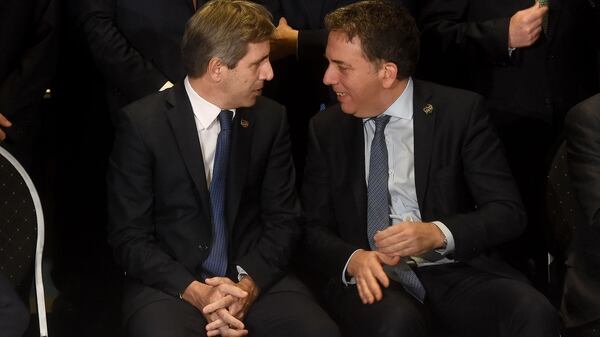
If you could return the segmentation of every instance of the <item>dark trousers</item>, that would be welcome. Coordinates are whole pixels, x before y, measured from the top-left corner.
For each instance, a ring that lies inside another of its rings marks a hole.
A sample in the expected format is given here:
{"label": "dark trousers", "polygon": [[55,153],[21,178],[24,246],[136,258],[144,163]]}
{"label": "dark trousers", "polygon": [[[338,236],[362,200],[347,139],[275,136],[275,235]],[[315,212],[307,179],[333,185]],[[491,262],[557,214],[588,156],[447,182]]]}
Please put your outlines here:
{"label": "dark trousers", "polygon": [[559,337],[559,322],[557,312],[542,294],[529,285],[521,281],[506,278],[478,270],[462,263],[448,265],[424,267],[417,270],[418,275],[427,291],[425,305],[420,304],[404,291],[402,287],[393,281],[389,288],[383,290],[383,299],[371,305],[362,304],[355,286],[340,287],[328,297],[328,307],[337,321],[344,336],[368,337],[429,336],[436,330],[442,330],[455,336],[492,337]]}
{"label": "dark trousers", "polygon": [[22,336],[28,326],[29,318],[29,313],[17,294],[13,286],[4,275],[0,272],[0,335],[7,337],[18,337]]}
{"label": "dark trousers", "polygon": [[[250,337],[268,337],[272,336],[293,337],[341,337],[335,323],[317,303],[308,290],[298,279],[292,276],[286,276],[266,292],[260,295],[249,311],[244,321]],[[207,323],[202,315],[194,306],[183,300],[165,294],[162,298],[145,305],[139,309],[126,319],[126,330],[129,337],[160,337],[164,336],[181,337],[195,337],[206,336],[205,327]],[[129,300],[127,295],[125,301]]]}

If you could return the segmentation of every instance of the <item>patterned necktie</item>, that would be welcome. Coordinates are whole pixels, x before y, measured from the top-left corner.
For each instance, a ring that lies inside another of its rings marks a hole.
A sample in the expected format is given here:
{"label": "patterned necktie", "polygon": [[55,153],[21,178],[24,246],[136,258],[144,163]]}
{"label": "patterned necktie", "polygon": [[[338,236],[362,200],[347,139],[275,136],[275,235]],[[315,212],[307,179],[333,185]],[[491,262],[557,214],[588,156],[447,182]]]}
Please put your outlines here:
{"label": "patterned necktie", "polygon": [[[388,157],[384,131],[385,128],[390,119],[389,115],[383,115],[375,119],[375,132],[371,146],[368,185],[367,233],[370,246],[372,250],[376,250],[374,242],[374,235],[380,230],[382,230],[389,226],[390,222],[389,214],[389,204],[390,206],[388,183],[389,178],[388,167]],[[401,284],[407,292],[421,302],[423,302],[425,295],[425,290],[417,276],[411,268],[403,261],[394,266],[390,266],[384,265],[384,269],[389,277]]]}
{"label": "patterned necktie", "polygon": [[232,118],[233,111],[227,110],[222,110],[218,117],[221,129],[218,136],[213,168],[213,175],[210,187],[210,194],[213,228],[213,241],[209,255],[203,264],[204,269],[210,274],[216,276],[225,276],[227,268],[227,231],[225,218],[226,182],[230,145]]}

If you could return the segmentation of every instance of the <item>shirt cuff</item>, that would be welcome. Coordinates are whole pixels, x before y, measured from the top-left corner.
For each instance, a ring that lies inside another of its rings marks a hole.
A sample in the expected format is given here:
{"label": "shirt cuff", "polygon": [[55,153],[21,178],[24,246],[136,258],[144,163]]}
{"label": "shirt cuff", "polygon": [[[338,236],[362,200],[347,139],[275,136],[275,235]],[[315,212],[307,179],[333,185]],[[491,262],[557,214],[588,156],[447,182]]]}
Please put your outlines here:
{"label": "shirt cuff", "polygon": [[241,281],[244,277],[250,275],[240,266],[238,265],[237,264],[236,269],[238,273],[237,279],[238,277],[238,282]]}
{"label": "shirt cuff", "polygon": [[508,56],[511,57],[513,53],[516,49],[517,48],[513,48],[509,47],[508,50]]}
{"label": "shirt cuff", "polygon": [[345,286],[352,285],[356,284],[356,281],[354,277],[351,277],[350,280],[347,280],[346,275],[346,273],[348,266],[349,263],[354,254],[360,250],[361,249],[357,249],[351,254],[346,263],[342,272],[342,282]]}
{"label": "shirt cuff", "polygon": [[446,225],[439,221],[433,221],[433,222],[442,232],[446,239],[447,243],[445,248],[438,249],[434,250],[436,252],[445,256],[454,253],[455,248],[455,244],[453,236],[451,232]]}

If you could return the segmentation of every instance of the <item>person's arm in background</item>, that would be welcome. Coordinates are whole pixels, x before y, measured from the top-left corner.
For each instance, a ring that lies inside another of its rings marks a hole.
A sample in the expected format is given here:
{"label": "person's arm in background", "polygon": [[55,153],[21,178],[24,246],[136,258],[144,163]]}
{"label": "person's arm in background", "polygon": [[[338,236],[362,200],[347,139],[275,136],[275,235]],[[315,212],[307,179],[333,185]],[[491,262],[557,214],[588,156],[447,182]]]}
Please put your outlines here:
{"label": "person's arm in background", "polygon": [[[57,33],[57,22],[58,6],[55,0],[42,0],[35,2],[22,2],[18,0],[5,0],[0,6],[0,60],[0,114],[15,124],[18,119],[16,115],[40,103],[54,75],[56,67],[58,46]],[[7,128],[6,122],[1,125]]]}
{"label": "person's arm in background", "polygon": [[95,63],[105,78],[108,84],[123,94],[129,102],[159,90],[170,80],[154,65],[152,61],[140,53],[127,39],[117,25],[115,18],[116,0],[82,0],[74,4],[80,27]]}
{"label": "person's arm in background", "polygon": [[[272,44],[272,50],[274,59],[296,55],[299,61],[305,63],[324,60],[323,59],[328,33],[324,26],[324,18],[326,14],[335,9],[354,2],[354,0],[332,1],[325,0],[308,4],[301,8],[296,8],[295,4],[293,9],[283,6],[281,0],[257,0],[257,2],[267,7],[272,14],[277,27]],[[306,26],[302,27],[296,27],[292,24],[288,23],[287,18],[292,15],[301,16],[302,20],[306,22]],[[415,7],[414,0],[394,0],[394,2],[405,7],[413,14],[415,13]],[[301,9],[305,9],[306,13],[298,13]]]}
{"label": "person's arm in background", "polygon": [[[519,59],[520,49],[531,45],[537,41],[542,30],[542,17],[547,11],[547,7],[541,7],[536,4],[523,10],[512,13],[491,16],[485,13],[486,8],[472,8],[479,5],[474,1],[464,0],[425,0],[419,3],[417,22],[421,31],[421,47],[419,77],[438,82],[456,86],[464,80],[464,70],[470,67],[473,62],[491,66],[508,66]],[[478,20],[473,18],[487,17],[487,19]]]}
{"label": "person's arm in background", "polygon": [[438,55],[455,54],[462,56],[475,53],[486,61],[494,64],[507,62],[509,57],[508,48],[522,48],[532,45],[539,37],[542,30],[542,18],[547,12],[547,7],[535,4],[528,8],[518,11],[511,16],[500,17],[478,21],[473,21],[468,18],[469,0],[427,0],[422,3],[419,13],[419,21],[423,36],[423,53],[435,51]]}

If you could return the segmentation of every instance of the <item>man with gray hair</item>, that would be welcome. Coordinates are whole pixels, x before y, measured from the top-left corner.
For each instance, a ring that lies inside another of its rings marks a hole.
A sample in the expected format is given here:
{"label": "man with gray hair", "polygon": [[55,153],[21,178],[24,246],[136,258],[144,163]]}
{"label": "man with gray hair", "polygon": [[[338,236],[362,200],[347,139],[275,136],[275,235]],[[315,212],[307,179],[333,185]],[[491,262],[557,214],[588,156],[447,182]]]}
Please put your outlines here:
{"label": "man with gray hair", "polygon": [[290,151],[287,120],[283,106],[260,96],[264,83],[273,77],[269,56],[269,40],[274,30],[270,15],[262,6],[243,0],[216,0],[206,4],[187,23],[182,45],[182,54],[188,76],[181,84],[133,103],[122,110],[108,172],[109,214],[109,240],[128,278],[123,302],[128,336],[243,336],[250,332],[254,336],[339,336],[336,326],[318,306],[300,281],[286,272],[300,233],[300,210],[294,187],[294,172]]}

